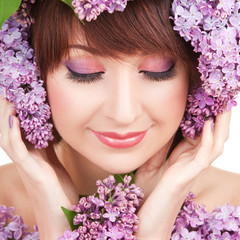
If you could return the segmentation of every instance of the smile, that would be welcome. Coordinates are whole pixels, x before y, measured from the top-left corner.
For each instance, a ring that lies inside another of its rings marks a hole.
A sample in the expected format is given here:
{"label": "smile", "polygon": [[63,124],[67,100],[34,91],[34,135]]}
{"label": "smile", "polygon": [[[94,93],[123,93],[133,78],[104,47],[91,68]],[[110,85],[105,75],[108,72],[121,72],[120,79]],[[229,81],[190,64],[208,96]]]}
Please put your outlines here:
{"label": "smile", "polygon": [[131,132],[124,134],[120,134],[113,132],[103,132],[93,131],[92,129],[92,131],[99,140],[104,144],[113,148],[129,148],[134,146],[141,142],[148,130],[143,131],[139,132]]}

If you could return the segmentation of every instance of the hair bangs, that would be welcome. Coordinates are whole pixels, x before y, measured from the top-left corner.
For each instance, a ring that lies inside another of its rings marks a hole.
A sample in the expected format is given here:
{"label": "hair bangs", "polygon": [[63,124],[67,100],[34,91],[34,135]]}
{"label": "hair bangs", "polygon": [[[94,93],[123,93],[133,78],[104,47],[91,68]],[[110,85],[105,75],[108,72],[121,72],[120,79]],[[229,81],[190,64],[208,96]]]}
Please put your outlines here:
{"label": "hair bangs", "polygon": [[182,39],[178,36],[176,34],[171,24],[171,20],[169,19],[170,9],[170,1],[139,0],[135,1],[130,1],[124,12],[115,12],[112,14],[105,12],[100,15],[95,21],[87,22],[83,25],[79,20],[78,23],[79,24],[78,28],[83,33],[87,45],[91,48],[98,50],[100,55],[114,57],[124,54],[130,55],[140,52],[146,54],[163,54],[167,53],[178,58],[184,59]]}
{"label": "hair bangs", "polygon": [[140,53],[147,54],[156,54],[161,55],[168,54],[190,65],[192,64],[193,54],[192,49],[174,30],[169,16],[171,11],[171,0],[160,1],[158,0],[141,0],[129,1],[125,10],[122,12],[115,11],[112,15],[104,11],[95,21],[81,23],[71,8],[64,3],[58,0],[53,0],[49,1],[45,0],[38,0],[34,5],[31,13],[36,22],[32,26],[32,45],[35,51],[37,64],[39,68],[42,78],[46,79],[47,74],[57,68],[63,57],[70,53],[69,48],[71,44],[76,44],[80,41],[85,43],[92,53],[103,56],[117,58],[123,55],[131,55]]}

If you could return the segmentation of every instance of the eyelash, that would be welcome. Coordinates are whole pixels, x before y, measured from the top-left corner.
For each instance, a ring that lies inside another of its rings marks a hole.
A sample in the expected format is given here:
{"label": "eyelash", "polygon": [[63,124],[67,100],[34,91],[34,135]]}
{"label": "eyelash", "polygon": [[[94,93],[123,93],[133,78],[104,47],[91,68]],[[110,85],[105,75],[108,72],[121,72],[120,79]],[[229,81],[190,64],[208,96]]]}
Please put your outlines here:
{"label": "eyelash", "polygon": [[104,72],[97,72],[88,74],[84,74],[76,72],[75,72],[68,67],[66,66],[68,70],[68,71],[67,75],[68,79],[73,80],[73,81],[85,84],[96,82],[97,82],[97,81],[102,79],[102,74],[104,74]]}
{"label": "eyelash", "polygon": [[163,72],[157,72],[143,71],[145,70],[138,72],[140,73],[144,73],[144,77],[146,80],[157,81],[157,82],[164,81],[168,80],[172,78],[176,75],[176,72],[174,68],[175,64],[173,64],[169,69]]}
{"label": "eyelash", "polygon": [[[96,82],[102,79],[102,74],[104,74],[104,72],[97,72],[88,74],[84,74],[76,72],[75,72],[68,67],[66,66],[68,70],[68,71],[67,75],[68,79],[73,80],[73,81],[85,84],[92,83]],[[161,72],[155,72],[145,71],[143,70],[138,72],[144,74],[144,78],[147,80],[160,82],[161,81],[165,81],[174,77],[176,73],[174,67],[175,65],[173,64],[167,71]]]}

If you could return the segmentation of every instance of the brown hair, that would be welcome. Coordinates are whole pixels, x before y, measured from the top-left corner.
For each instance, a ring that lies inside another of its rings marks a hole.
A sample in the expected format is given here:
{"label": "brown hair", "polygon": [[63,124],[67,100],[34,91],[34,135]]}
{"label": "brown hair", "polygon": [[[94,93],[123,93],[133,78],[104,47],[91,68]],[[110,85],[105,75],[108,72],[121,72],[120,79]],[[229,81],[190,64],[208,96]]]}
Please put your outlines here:
{"label": "brown hair", "polygon": [[[84,24],[79,20],[72,9],[60,0],[37,0],[32,9],[31,14],[36,21],[32,26],[31,42],[36,54],[36,59],[42,78],[46,79],[47,74],[55,69],[59,64],[64,56],[68,54],[70,44],[76,43],[80,35],[88,47],[96,54],[108,57],[118,57],[122,55],[128,55],[135,54],[139,52],[147,54],[168,53],[188,65],[190,76],[190,89],[200,81],[196,67],[197,63],[197,56],[193,52],[192,47],[181,38],[173,29],[172,22],[169,17],[171,12],[171,0],[139,0],[129,1],[127,6],[124,12],[115,12],[111,14],[104,12],[95,20],[88,22],[84,21]],[[178,132],[170,151],[182,137]]]}
{"label": "brown hair", "polygon": [[130,55],[139,52],[147,54],[164,53],[168,53],[186,63],[190,69],[196,69],[196,58],[193,53],[191,46],[185,43],[173,29],[170,18],[169,20],[171,4],[171,0],[141,0],[129,1],[126,9],[122,12],[115,12],[111,14],[104,12],[95,20],[83,24],[76,16],[71,8],[59,0],[38,0],[31,11],[36,23],[32,25],[32,37],[31,41],[35,51],[37,63],[44,80],[48,72],[52,71],[57,67],[64,55],[68,53],[70,44],[76,42],[80,32],[88,47],[95,53],[103,56],[114,57],[124,54]]}

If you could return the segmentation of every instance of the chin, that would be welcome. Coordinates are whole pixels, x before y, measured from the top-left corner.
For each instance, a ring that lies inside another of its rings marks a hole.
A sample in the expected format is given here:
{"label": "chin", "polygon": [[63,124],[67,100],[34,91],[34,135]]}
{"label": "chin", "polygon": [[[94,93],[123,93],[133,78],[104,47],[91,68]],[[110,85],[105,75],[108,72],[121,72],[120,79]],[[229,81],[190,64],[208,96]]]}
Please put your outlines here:
{"label": "chin", "polygon": [[142,163],[137,162],[137,163],[130,160],[126,161],[122,161],[118,160],[120,161],[112,161],[105,164],[102,164],[98,165],[99,167],[105,171],[110,173],[111,174],[123,174],[131,172],[139,168],[142,164]]}

